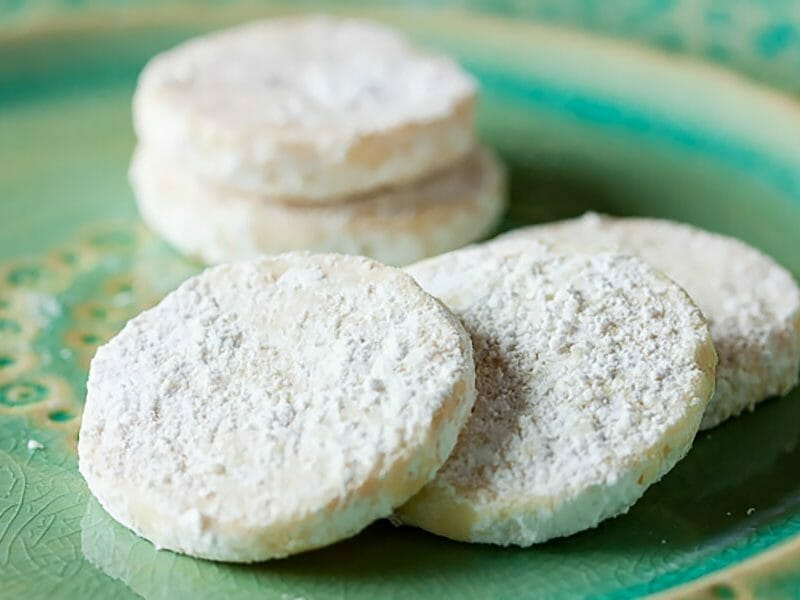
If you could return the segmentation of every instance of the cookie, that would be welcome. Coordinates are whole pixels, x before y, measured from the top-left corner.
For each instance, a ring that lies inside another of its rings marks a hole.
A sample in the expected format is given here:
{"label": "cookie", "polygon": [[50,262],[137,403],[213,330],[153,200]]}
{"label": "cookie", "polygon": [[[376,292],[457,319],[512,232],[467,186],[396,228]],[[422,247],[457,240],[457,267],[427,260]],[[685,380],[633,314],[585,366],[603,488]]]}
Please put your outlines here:
{"label": "cookie", "polygon": [[472,78],[450,59],[413,48],[403,36],[376,23],[364,20],[313,16],[265,20],[196,38],[154,58],[143,71],[134,98],[134,124],[139,139],[146,145],[159,148],[163,155],[187,161],[196,175],[237,190],[256,193],[268,198],[297,199],[303,202],[328,202],[383,187],[416,180],[463,159],[474,145],[473,114],[476,85]]}
{"label": "cookie", "polygon": [[708,429],[755,406],[768,397],[787,394],[797,383],[800,370],[800,289],[790,274],[772,259],[754,248],[738,240],[667,220],[607,217],[589,213],[581,218],[529,227],[512,232],[502,239],[521,237],[540,240],[558,249],[613,250],[634,254],[668,275],[687,291],[707,318],[719,358],[715,393],[704,416],[701,429]]}
{"label": "cookie", "polygon": [[430,480],[452,449],[474,401],[474,370],[469,337],[456,319],[403,272],[361,257],[296,253],[218,266],[190,279],[153,308],[132,319],[116,337],[100,348],[92,361],[79,444],[79,468],[93,494],[112,517],[159,547],[208,559],[247,562],[283,556],[322,546],[352,535],[401,504]]}
{"label": "cookie", "polygon": [[131,177],[142,217],[151,227],[181,251],[210,264],[297,249],[367,255],[387,264],[402,265],[463,246],[489,235],[499,219],[504,207],[504,173],[496,159],[486,150],[476,150],[457,165],[409,186],[370,194],[344,204],[303,206],[276,204],[255,196],[213,188],[140,148],[133,162]]}
{"label": "cookie", "polygon": [[402,521],[456,540],[526,546],[593,527],[605,519],[624,512],[689,450],[713,387],[716,358],[706,323],[698,309],[679,286],[638,259],[623,255],[556,255],[538,244],[522,242],[472,247],[431,259],[406,268],[426,290],[443,300],[460,319],[472,336],[476,365],[477,397],[473,412],[452,454],[431,483],[399,510],[397,516]]}

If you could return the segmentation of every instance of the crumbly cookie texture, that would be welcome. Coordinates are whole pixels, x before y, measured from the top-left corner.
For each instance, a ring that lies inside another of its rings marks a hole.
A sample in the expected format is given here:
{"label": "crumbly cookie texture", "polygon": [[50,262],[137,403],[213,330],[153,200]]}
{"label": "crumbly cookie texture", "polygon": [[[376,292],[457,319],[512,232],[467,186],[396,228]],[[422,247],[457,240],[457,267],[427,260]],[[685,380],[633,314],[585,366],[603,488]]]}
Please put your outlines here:
{"label": "crumbly cookie texture", "polygon": [[800,370],[800,290],[791,275],[771,258],[743,242],[686,225],[664,220],[633,218],[615,218],[590,213],[577,219],[534,226],[512,232],[500,239],[526,238],[540,240],[558,249],[590,251],[611,250],[634,254],[665,273],[685,289],[707,318],[719,358],[715,393],[704,416],[701,429],[708,429],[755,406],[768,397],[787,394],[797,383]]}
{"label": "crumbly cookie texture", "polygon": [[208,559],[249,562],[297,553],[353,535],[374,520],[387,515],[429,481],[451,451],[474,401],[474,369],[469,336],[454,316],[402,272],[361,257],[296,253],[218,266],[188,280],[156,306],[130,321],[118,336],[100,348],[92,362],[79,444],[79,468],[93,494],[114,518],[160,547]]}
{"label": "crumbly cookie texture", "polygon": [[136,153],[130,174],[142,217],[156,231],[184,253],[211,264],[298,249],[367,255],[386,264],[403,265],[463,246],[489,235],[500,218],[505,206],[505,178],[502,166],[488,150],[478,149],[455,166],[406,187],[372,193],[344,204],[302,206],[275,204],[254,196],[212,187],[185,172],[177,171],[173,165],[142,148]]}
{"label": "crumbly cookie texture", "polygon": [[523,241],[473,247],[434,258],[406,268],[424,288],[444,301],[462,321],[472,337],[475,355],[478,395],[472,415],[448,460],[431,483],[396,512],[400,520],[457,540],[526,546],[595,526],[604,519],[624,512],[689,450],[713,387],[716,356],[703,315],[678,285],[636,258],[613,254],[561,256],[538,244]]}
{"label": "crumbly cookie texture", "polygon": [[315,16],[259,21],[194,39],[154,58],[142,72],[134,100],[134,125],[141,142],[187,161],[198,175],[237,189],[261,194],[268,198],[300,199],[304,202],[328,202],[389,185],[418,179],[462,159],[474,145],[473,114],[476,82],[449,58],[420,51],[399,34],[371,21]]}

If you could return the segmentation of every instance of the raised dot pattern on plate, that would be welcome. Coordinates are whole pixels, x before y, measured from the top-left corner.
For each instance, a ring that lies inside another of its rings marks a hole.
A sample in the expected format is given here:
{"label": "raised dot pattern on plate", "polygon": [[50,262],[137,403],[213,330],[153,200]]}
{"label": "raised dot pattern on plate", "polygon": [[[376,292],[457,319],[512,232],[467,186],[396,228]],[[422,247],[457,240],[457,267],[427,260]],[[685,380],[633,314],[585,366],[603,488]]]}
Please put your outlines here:
{"label": "raised dot pattern on plate", "polygon": [[24,258],[0,263],[0,415],[27,417],[35,427],[61,432],[65,446],[74,451],[82,410],[86,371],[97,347],[118,332],[131,317],[153,304],[184,279],[198,270],[197,266],[182,259],[140,225],[111,223],[91,226],[73,240],[41,256]]}

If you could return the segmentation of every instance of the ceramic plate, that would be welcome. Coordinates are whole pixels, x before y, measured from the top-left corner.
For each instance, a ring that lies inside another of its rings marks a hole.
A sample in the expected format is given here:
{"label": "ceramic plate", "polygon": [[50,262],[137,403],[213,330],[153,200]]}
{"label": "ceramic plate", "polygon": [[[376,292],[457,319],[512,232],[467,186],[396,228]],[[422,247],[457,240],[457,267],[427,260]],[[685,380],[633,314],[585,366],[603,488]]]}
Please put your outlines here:
{"label": "ceramic plate", "polygon": [[[381,522],[349,541],[289,559],[249,566],[216,564],[158,551],[110,519],[91,498],[76,468],[76,443],[88,364],[96,346],[114,334],[124,322],[200,268],[172,251],[139,223],[125,174],[131,151],[130,100],[138,70],[152,54],[196,33],[271,12],[245,3],[126,10],[114,12],[74,8],[0,28],[0,598],[264,598],[390,598],[631,597],[675,588],[681,595],[754,593],[794,595],[800,581],[800,493],[800,392],[766,402],[756,411],[699,436],[691,453],[628,513],[585,533],[525,550],[462,544]],[[479,78],[483,87],[479,123],[482,137],[499,150],[510,167],[512,205],[503,227],[576,215],[588,209],[678,219],[744,239],[774,256],[797,276],[800,269],[800,110],[794,101],[712,67],[592,37],[545,28],[520,20],[442,10],[382,10],[372,15],[410,32],[421,43],[452,54]]]}

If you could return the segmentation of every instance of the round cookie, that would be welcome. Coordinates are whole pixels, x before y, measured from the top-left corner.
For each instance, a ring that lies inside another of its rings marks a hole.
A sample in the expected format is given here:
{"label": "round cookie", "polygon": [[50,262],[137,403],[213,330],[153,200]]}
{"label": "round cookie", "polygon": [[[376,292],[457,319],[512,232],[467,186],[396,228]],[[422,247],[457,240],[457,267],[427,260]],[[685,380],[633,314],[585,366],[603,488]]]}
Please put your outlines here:
{"label": "round cookie", "polygon": [[93,494],[115,519],[160,547],[208,559],[243,562],[279,557],[326,545],[356,533],[376,519],[385,516],[429,481],[451,451],[474,401],[474,370],[469,337],[455,318],[402,272],[362,257],[292,253],[214,267],[188,280],[156,306],[131,320],[120,334],[99,349],[91,365],[79,444],[79,468]]}
{"label": "round cookie", "polygon": [[490,234],[504,210],[504,173],[496,159],[487,150],[476,150],[457,165],[407,187],[374,193],[345,204],[302,206],[274,204],[253,196],[210,187],[183,172],[165,168],[165,163],[141,148],[133,160],[131,179],[143,219],[156,231],[183,252],[207,263],[216,263],[297,249],[368,255],[386,264],[403,265],[466,245]]}
{"label": "round cookie", "polygon": [[476,83],[449,58],[417,51],[400,35],[372,21],[315,16],[286,18],[255,22],[194,39],[154,58],[143,71],[134,98],[134,125],[141,142],[160,149],[162,155],[185,159],[199,176],[239,190],[257,193],[269,198],[298,199],[303,202],[328,202],[388,185],[412,181],[450,165],[467,154],[474,144],[473,124]]}
{"label": "round cookie", "polygon": [[685,289],[707,318],[719,359],[716,378],[716,390],[706,412],[700,429],[708,429],[755,406],[759,402],[771,396],[787,394],[797,383],[800,370],[800,290],[790,274],[768,256],[741,241],[671,221],[639,218],[614,218],[590,213],[577,219],[534,226],[512,232],[500,239],[526,238],[539,240],[559,249],[588,251],[611,250],[634,254],[665,273]]}
{"label": "round cookie", "polygon": [[457,540],[525,546],[584,530],[625,511],[689,450],[713,387],[716,358],[706,323],[699,311],[679,286],[635,257],[611,254],[561,256],[537,244],[519,243],[468,248],[428,260],[407,268],[426,290],[441,298],[461,319],[472,338],[476,364],[477,397],[473,413],[448,460],[432,482],[398,511],[399,520]]}

